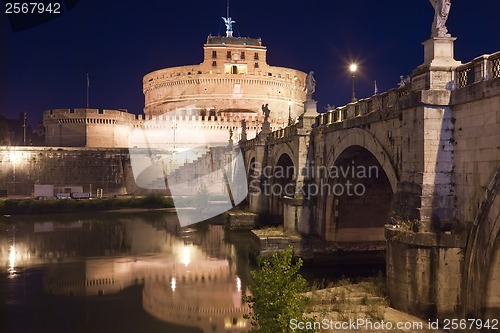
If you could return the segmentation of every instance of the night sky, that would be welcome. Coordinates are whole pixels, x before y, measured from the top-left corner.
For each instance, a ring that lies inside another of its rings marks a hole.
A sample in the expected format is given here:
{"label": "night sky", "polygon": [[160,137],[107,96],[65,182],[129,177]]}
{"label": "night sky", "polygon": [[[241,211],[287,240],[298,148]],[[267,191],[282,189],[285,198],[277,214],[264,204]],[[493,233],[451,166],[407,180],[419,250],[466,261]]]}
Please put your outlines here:
{"label": "night sky", "polygon": [[[28,112],[31,125],[40,120],[44,109],[86,107],[86,72],[90,77],[90,107],[126,109],[134,113],[143,113],[142,77],[149,72],[162,68],[200,63],[203,59],[203,46],[208,35],[225,35],[225,27],[221,17],[226,15],[226,0],[152,0],[130,1],[106,0],[65,0],[63,5],[71,10],[50,21],[21,31],[40,17],[28,16],[9,20],[3,7],[0,16],[0,113],[9,118],[17,118],[20,112]],[[380,93],[398,85],[400,75],[406,75],[423,62],[423,41],[429,38],[434,11],[428,0],[368,0],[348,1],[232,0],[230,12],[234,20],[234,36],[260,37],[268,50],[268,64],[294,68],[307,72],[314,69],[317,84],[315,97],[321,110],[328,104],[339,106],[349,102],[351,95],[351,79],[347,69],[351,60],[359,63],[359,73],[356,79],[356,96],[360,98],[373,95],[375,79]],[[455,38],[455,58],[466,63],[477,56],[500,50],[500,0],[453,1],[447,25],[449,31]]]}

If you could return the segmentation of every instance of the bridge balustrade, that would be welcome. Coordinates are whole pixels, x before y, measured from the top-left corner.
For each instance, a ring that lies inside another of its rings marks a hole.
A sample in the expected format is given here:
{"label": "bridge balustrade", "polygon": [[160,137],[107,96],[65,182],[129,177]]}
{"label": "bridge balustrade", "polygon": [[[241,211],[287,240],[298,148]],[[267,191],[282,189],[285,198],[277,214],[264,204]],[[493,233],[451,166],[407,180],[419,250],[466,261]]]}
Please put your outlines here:
{"label": "bridge balustrade", "polygon": [[254,138],[255,139],[251,139],[244,142],[244,146],[245,148],[250,150],[255,148],[255,143],[256,139]]}
{"label": "bridge balustrade", "polygon": [[499,78],[500,76],[500,52],[496,52],[489,57],[490,65],[489,67],[490,71],[490,76],[492,79],[495,78]]}
{"label": "bridge balustrade", "polygon": [[490,55],[483,55],[474,59],[470,62],[457,67],[455,73],[456,88],[462,88],[473,84],[482,81],[500,77],[500,51]]}
{"label": "bridge balustrade", "polygon": [[[404,86],[392,89],[380,94],[369,97],[334,109],[330,109],[325,113],[317,116],[315,123],[317,127],[322,126],[327,126],[334,123],[341,122],[345,120],[362,116],[375,112],[397,106],[400,99],[409,95],[411,91],[411,84],[405,84]],[[500,53],[498,57],[500,59]],[[498,70],[500,73],[500,68]]]}

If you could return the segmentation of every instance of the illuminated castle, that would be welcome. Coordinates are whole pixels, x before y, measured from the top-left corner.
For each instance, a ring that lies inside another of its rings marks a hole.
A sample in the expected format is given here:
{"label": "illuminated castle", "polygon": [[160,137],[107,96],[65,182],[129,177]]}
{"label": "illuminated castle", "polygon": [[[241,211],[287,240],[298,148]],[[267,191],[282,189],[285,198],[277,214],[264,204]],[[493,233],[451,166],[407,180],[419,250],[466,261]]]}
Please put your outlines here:
{"label": "illuminated castle", "polygon": [[235,141],[239,140],[242,119],[246,121],[248,139],[253,138],[261,129],[264,118],[262,110],[263,103],[271,110],[269,120],[272,130],[285,126],[296,119],[303,111],[303,103],[307,95],[304,89],[306,73],[293,69],[268,65],[266,61],[266,48],[258,38],[232,37],[232,22],[229,17],[229,22],[225,19],[227,29],[225,37],[217,36],[209,36],[204,47],[204,60],[201,64],[160,69],[143,76],[143,91],[145,98],[144,115],[135,116],[123,110],[73,109],[48,110],[44,112],[44,122],[47,146],[94,147],[103,147],[107,148],[128,147],[128,136],[134,128],[151,126],[152,122],[156,128],[163,128],[169,132],[177,130],[181,134],[183,128],[195,128],[202,131],[210,141],[226,142],[230,136],[229,131],[235,132]]}

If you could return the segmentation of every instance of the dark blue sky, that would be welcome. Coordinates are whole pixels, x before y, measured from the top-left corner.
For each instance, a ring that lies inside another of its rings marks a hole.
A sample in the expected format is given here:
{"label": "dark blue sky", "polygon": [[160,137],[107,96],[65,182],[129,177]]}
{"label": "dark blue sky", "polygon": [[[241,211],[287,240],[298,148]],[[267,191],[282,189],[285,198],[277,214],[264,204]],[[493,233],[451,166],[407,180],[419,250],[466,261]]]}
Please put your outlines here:
{"label": "dark blue sky", "polygon": [[[144,99],[142,93],[142,77],[147,73],[160,68],[201,63],[203,57],[202,48],[208,34],[224,34],[225,27],[221,18],[226,12],[226,0],[152,0],[130,1],[106,0],[72,0],[77,5],[60,17],[30,29],[14,32],[3,7],[0,22],[0,84],[0,109],[2,114],[10,118],[17,117],[20,112],[28,112],[31,124],[40,119],[44,109],[84,107],[86,103],[86,73],[90,74],[91,93],[89,106],[99,108],[125,108],[134,113],[142,113]],[[261,37],[268,50],[268,64],[294,68],[305,71],[314,70],[317,83],[315,97],[322,109],[326,104],[343,105],[350,100],[351,79],[347,71],[348,63],[353,60],[359,63],[359,75],[356,79],[356,94],[358,98],[372,95],[375,79],[381,92],[397,86],[399,75],[407,75],[423,61],[423,41],[429,38],[434,11],[428,0],[360,0],[356,1],[318,0],[291,1],[287,0],[231,0],[231,15],[236,22],[234,26],[234,36]],[[455,58],[465,63],[480,55],[500,50],[500,0],[453,1],[447,25],[451,35],[458,38],[455,44]],[[30,17],[21,19],[29,23]]]}

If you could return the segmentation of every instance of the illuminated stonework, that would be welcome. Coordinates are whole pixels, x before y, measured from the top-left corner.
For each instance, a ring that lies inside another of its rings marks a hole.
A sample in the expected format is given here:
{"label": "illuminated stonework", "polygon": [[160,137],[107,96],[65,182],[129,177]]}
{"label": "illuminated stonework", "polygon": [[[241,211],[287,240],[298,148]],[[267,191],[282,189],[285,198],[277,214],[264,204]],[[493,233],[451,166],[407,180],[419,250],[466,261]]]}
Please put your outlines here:
{"label": "illuminated stonework", "polygon": [[143,80],[143,92],[145,96],[144,115],[135,115],[122,110],[76,109],[58,109],[44,111],[45,142],[48,146],[112,148],[128,147],[128,137],[134,127],[148,127],[163,128],[167,132],[177,131],[178,144],[189,146],[200,142],[179,142],[180,134],[194,128],[201,130],[209,142],[227,142],[230,136],[229,131],[233,131],[235,143],[241,138],[241,120],[246,120],[247,138],[251,139],[261,130],[264,119],[262,106],[267,103],[270,110],[269,122],[271,130],[287,127],[290,116],[294,120],[303,112],[306,93],[304,89],[306,73],[293,69],[268,65],[266,61],[266,49],[258,38],[216,37],[209,36],[204,47],[204,61],[198,65],[175,67],[158,70],[146,75]]}
{"label": "illuminated stonework", "polygon": [[193,115],[218,117],[228,121],[235,118],[251,120],[262,117],[262,104],[269,104],[271,125],[285,125],[290,113],[293,119],[303,113],[303,102],[305,98],[304,85],[306,74],[300,71],[288,68],[271,66],[266,63],[266,48],[258,38],[217,37],[209,36],[204,47],[204,61],[198,65],[175,67],[158,70],[147,74],[143,80],[143,90],[145,97],[145,104],[144,113],[148,116],[160,116],[176,109],[189,107]]}
{"label": "illuminated stonework", "polygon": [[139,126],[142,122],[142,116],[137,117],[136,115],[129,113],[125,110],[87,109],[84,108],[80,109],[56,109],[44,111],[43,117],[43,121],[45,129],[45,145],[50,146],[75,147],[101,147],[105,148],[128,147],[128,137],[130,132],[134,126]]}

